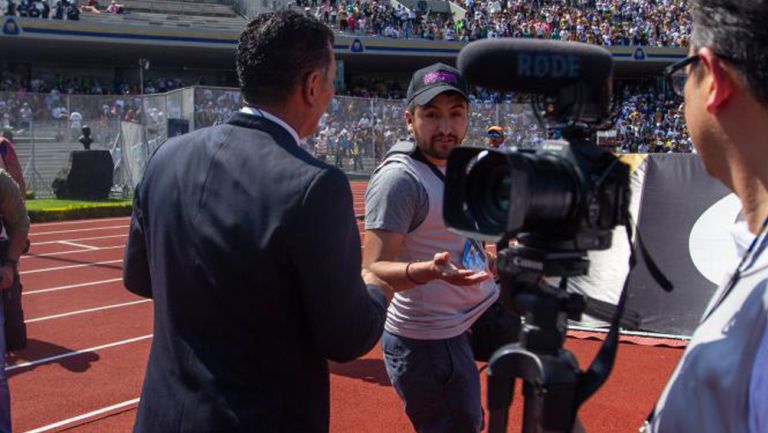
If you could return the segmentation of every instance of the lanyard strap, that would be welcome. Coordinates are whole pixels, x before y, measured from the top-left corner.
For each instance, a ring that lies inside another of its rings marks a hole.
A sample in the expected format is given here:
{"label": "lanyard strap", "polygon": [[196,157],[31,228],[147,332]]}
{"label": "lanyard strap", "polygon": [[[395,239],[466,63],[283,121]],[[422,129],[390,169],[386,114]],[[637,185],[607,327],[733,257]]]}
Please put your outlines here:
{"label": "lanyard strap", "polygon": [[[733,290],[740,279],[742,272],[746,270],[751,258],[752,261],[758,257],[762,250],[758,251],[758,247],[764,243],[768,229],[768,216],[764,221],[760,230],[751,243],[748,249],[742,258],[734,273],[729,280],[725,289],[721,292],[719,297],[716,302],[713,303],[711,307],[706,313],[702,322],[707,320],[719,307]],[[755,257],[751,257],[755,254],[757,254]]]}
{"label": "lanyard strap", "polygon": [[428,166],[435,175],[445,184],[445,177],[444,173],[437,168],[432,162],[427,159],[417,146],[414,151],[409,155],[415,160],[421,162]]}

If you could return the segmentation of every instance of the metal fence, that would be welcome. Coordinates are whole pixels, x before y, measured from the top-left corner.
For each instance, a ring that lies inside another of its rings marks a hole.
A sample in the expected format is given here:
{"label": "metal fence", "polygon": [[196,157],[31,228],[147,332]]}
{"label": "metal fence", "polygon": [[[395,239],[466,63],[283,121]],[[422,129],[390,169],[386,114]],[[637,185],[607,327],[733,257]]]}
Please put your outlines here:
{"label": "metal fence", "polygon": [[[83,148],[78,141],[84,125],[91,127],[93,140],[92,149],[106,149],[111,152],[115,163],[115,194],[129,194],[142,175],[146,162],[157,147],[171,136],[224,122],[243,105],[239,90],[230,88],[204,87],[192,87],[154,95],[65,95],[54,92],[46,94],[0,92],[0,126],[12,132],[29,188],[41,197],[52,196],[51,184],[60,170],[66,166],[71,151]],[[344,97],[339,96],[333,99],[320,123],[317,133],[302,144],[308,152],[347,171],[369,173],[393,144],[407,136],[404,118],[405,101]],[[488,125],[501,125],[507,132],[507,144],[523,147],[535,146],[542,134],[529,106],[525,104],[509,104],[473,103],[465,145],[482,145]]]}

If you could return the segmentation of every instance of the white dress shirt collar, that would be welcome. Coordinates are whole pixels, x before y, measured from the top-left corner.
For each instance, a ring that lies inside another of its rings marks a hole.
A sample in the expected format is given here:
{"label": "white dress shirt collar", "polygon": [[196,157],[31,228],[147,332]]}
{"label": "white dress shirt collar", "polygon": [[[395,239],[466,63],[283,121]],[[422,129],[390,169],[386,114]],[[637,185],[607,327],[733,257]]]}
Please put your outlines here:
{"label": "white dress shirt collar", "polygon": [[293,128],[284,121],[278,117],[264,110],[252,107],[245,106],[240,111],[240,112],[251,115],[262,117],[269,120],[274,122],[281,126],[285,129],[292,135],[295,140],[296,144],[299,145],[300,141],[298,134]]}

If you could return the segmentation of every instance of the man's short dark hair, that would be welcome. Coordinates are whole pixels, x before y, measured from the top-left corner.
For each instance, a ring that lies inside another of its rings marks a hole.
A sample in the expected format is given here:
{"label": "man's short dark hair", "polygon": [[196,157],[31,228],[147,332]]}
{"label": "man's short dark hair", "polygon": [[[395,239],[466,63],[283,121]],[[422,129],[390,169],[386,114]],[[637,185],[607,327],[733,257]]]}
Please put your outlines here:
{"label": "man's short dark hair", "polygon": [[251,105],[281,103],[293,89],[302,82],[310,72],[319,69],[327,71],[330,67],[334,37],[333,32],[317,19],[294,11],[286,10],[278,12],[262,14],[251,21],[241,35],[236,55],[236,67],[241,89],[246,103]]}
{"label": "man's short dark hair", "polygon": [[743,74],[753,93],[764,106],[768,106],[768,48],[768,25],[768,0],[694,0],[691,5],[694,24],[690,45],[693,51],[705,46],[712,48],[717,54],[730,61]]}

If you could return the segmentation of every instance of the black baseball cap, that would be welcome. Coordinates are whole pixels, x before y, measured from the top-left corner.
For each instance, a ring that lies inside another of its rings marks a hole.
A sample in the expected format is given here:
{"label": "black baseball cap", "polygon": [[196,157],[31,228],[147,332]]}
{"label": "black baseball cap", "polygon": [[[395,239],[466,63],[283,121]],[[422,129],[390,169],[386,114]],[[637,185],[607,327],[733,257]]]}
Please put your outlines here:
{"label": "black baseball cap", "polygon": [[430,66],[417,70],[413,75],[407,91],[407,105],[410,105],[414,100],[417,105],[425,105],[441,93],[448,91],[454,91],[460,93],[464,98],[468,100],[468,88],[466,82],[457,69],[441,63],[437,63]]}

